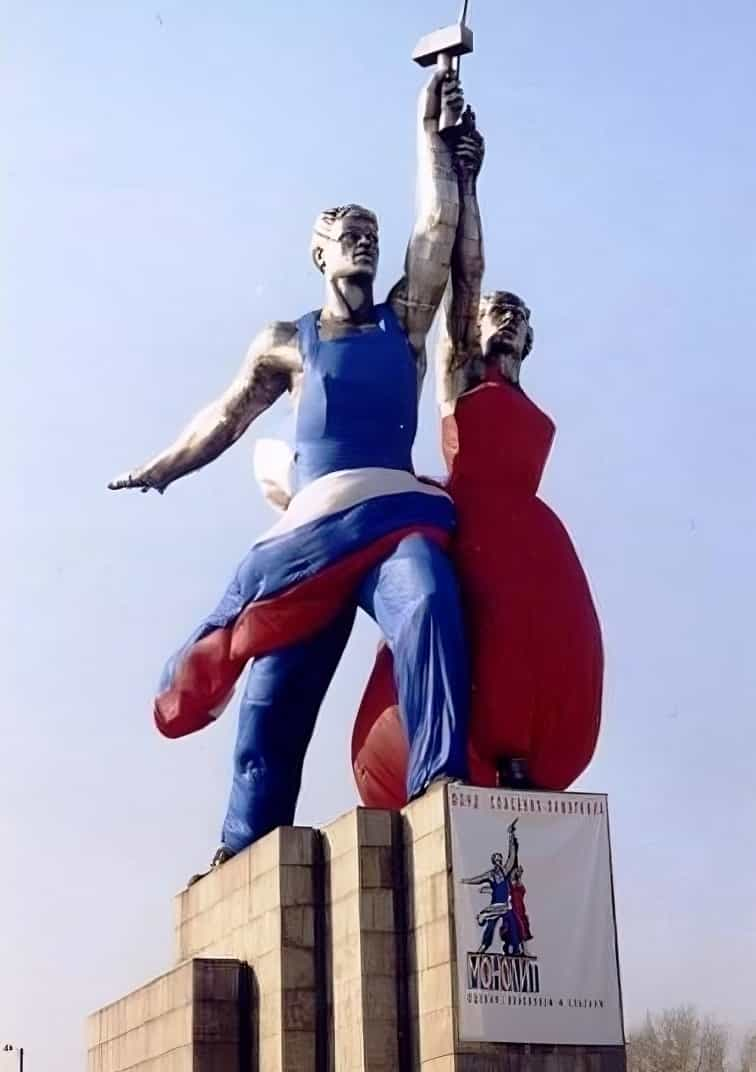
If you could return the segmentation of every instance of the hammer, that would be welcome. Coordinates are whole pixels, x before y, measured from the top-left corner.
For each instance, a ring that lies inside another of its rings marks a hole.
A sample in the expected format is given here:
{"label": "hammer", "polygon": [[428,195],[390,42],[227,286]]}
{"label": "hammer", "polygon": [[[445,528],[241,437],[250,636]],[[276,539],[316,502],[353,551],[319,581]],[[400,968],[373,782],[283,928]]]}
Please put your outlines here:
{"label": "hammer", "polygon": [[[459,72],[462,55],[471,54],[474,49],[474,40],[473,31],[465,24],[470,0],[464,0],[458,23],[436,30],[422,38],[413,52],[412,59],[422,67],[426,67],[436,64],[439,70],[445,74],[453,70]],[[455,126],[455,121],[443,104],[439,120],[439,132],[443,133]],[[456,68],[452,65],[456,57]]]}

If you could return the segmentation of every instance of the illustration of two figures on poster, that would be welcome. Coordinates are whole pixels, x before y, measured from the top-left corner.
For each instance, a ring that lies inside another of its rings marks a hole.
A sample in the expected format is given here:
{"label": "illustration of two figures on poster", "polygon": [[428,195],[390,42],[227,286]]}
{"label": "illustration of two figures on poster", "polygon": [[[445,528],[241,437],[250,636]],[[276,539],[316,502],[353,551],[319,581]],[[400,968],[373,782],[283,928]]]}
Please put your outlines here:
{"label": "illustration of two figures on poster", "polygon": [[462,880],[464,884],[480,886],[481,892],[490,894],[490,904],[479,911],[476,918],[479,926],[483,928],[478,954],[490,951],[498,928],[503,954],[514,956],[530,956],[527,943],[533,939],[525,903],[526,889],[522,881],[524,872],[519,860],[519,843],[516,833],[516,818],[508,828],[509,840],[506,861],[502,852],[496,851],[491,856],[491,867],[480,874]]}

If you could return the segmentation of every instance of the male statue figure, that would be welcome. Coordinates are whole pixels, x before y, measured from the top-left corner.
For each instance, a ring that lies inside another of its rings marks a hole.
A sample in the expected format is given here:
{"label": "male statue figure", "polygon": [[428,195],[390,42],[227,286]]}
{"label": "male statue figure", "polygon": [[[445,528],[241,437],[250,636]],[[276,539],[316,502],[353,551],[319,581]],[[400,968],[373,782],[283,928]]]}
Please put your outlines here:
{"label": "male statue figure", "polygon": [[456,76],[436,73],[421,95],[419,118],[419,213],[407,253],[405,273],[384,304],[374,304],[373,287],[378,258],[378,225],[374,214],[354,204],[324,212],[316,222],[311,254],[326,283],[323,309],[292,323],[275,321],[254,340],[242,369],[227,391],[193,420],[170,448],[142,467],[112,482],[110,488],[165,489],[171,482],[215,459],[244,433],[252,421],[287,390],[298,396],[294,495],[282,520],[249,550],[218,607],[167,666],[156,705],[157,725],[171,737],[202,727],[223,706],[248,658],[254,656],[241,706],[230,802],[214,867],[277,826],[293,822],[304,757],[322,701],[350,633],[357,605],[376,619],[394,653],[396,684],[410,747],[407,794],[415,797],[438,777],[464,778],[470,682],[456,579],[443,547],[455,520],[451,500],[439,489],[415,479],[410,454],[416,430],[418,396],[425,369],[425,340],[446,286],[460,208],[454,154],[438,132],[442,103],[459,117],[464,103]]}

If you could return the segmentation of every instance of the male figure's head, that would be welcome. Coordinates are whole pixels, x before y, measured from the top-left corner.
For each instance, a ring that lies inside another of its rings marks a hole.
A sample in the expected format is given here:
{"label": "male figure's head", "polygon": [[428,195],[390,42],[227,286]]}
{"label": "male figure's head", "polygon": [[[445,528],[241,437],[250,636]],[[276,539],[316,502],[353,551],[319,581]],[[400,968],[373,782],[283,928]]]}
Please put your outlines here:
{"label": "male figure's head", "polygon": [[355,203],[326,210],[319,215],[315,223],[311,244],[311,252],[315,265],[329,280],[348,279],[362,276],[374,280],[377,270],[379,253],[378,220],[373,212]]}
{"label": "male figure's head", "polygon": [[491,857],[491,861],[495,869],[502,869],[504,861],[502,853],[498,852],[494,852]]}
{"label": "male figure's head", "polygon": [[481,350],[485,364],[493,363],[504,357],[507,365],[519,365],[527,356],[533,346],[533,330],[530,324],[530,311],[522,299],[513,293],[505,291],[495,291],[482,296],[479,311],[479,321],[481,340]]}

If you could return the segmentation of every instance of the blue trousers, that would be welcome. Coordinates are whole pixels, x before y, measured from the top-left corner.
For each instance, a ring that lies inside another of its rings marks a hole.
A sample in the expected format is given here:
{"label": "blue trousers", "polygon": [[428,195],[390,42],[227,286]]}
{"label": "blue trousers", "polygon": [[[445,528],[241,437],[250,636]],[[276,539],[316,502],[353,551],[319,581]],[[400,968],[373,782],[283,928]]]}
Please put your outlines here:
{"label": "blue trousers", "polygon": [[353,604],[314,638],[256,659],[251,666],[240,708],[232,790],[222,833],[222,844],[236,853],[280,825],[293,824],[304,759],[320,706],[348,640],[358,605],[375,619],[392,651],[399,703],[410,745],[407,790],[410,798],[441,774],[465,779],[467,771],[467,730],[470,686],[467,653],[457,583],[450,560],[435,543],[417,534],[405,538],[388,558],[371,569],[361,583]]}
{"label": "blue trousers", "polygon": [[517,919],[514,912],[510,911],[498,919],[494,918],[487,921],[482,934],[480,951],[488,951],[493,941],[497,924],[500,928],[499,932],[504,954],[506,955],[511,947],[514,956],[522,951],[522,937]]}

